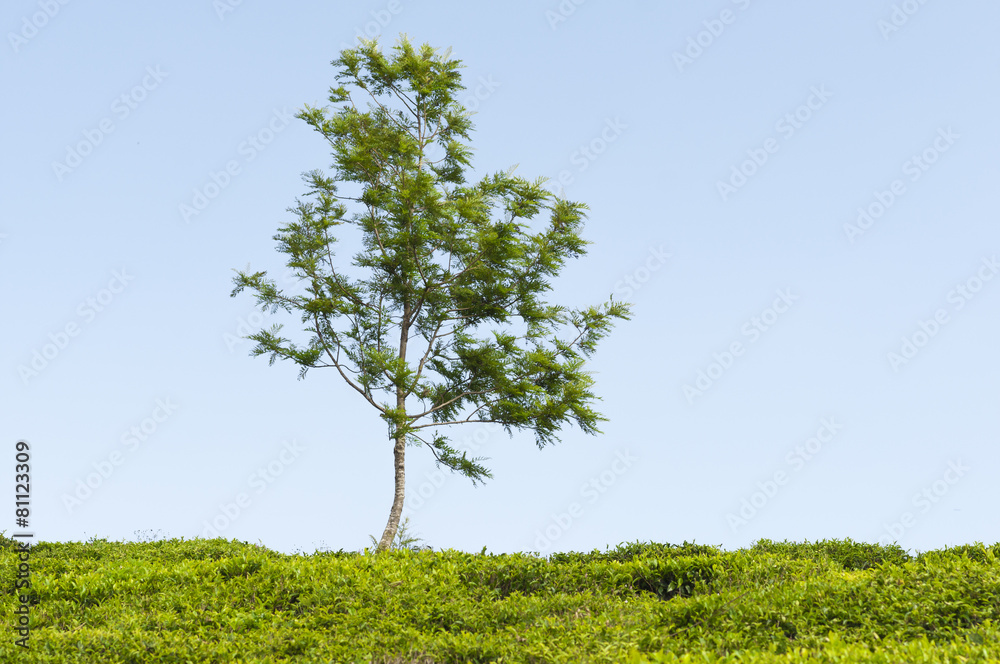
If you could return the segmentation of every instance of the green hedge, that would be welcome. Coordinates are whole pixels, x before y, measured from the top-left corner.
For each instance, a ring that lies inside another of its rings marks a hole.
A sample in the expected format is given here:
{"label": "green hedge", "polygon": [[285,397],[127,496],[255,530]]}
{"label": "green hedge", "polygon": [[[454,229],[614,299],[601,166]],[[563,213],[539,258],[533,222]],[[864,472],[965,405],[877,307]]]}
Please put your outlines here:
{"label": "green hedge", "polygon": [[[345,552],[285,556],[255,545],[218,539],[120,543],[96,540],[86,543],[41,543],[32,551],[32,650],[18,652],[10,631],[0,643],[0,661],[51,662],[394,662],[618,662],[963,661],[986,661],[984,653],[996,650],[1000,612],[1000,545],[977,544],[908,556],[901,549],[836,540],[802,544],[761,540],[748,549],[728,552],[708,545],[631,543],[604,552],[553,554],[548,559],[528,554],[483,555],[454,551],[392,551],[376,555]],[[13,616],[16,552],[0,539],[0,612]]]}

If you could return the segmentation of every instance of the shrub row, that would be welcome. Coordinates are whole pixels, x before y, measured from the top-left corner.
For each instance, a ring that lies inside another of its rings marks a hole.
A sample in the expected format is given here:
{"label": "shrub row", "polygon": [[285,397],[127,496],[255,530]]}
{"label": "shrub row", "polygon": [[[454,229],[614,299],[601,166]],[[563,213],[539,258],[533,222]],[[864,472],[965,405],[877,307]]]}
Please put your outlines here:
{"label": "shrub row", "polygon": [[[548,558],[524,554],[485,555],[452,551],[392,551],[376,555],[341,552],[288,557],[254,545],[222,540],[174,540],[135,544],[96,540],[88,543],[40,544],[33,551],[32,649],[28,658],[17,652],[10,636],[0,643],[0,661],[62,662],[423,662],[597,662],[752,661],[953,661],[995,647],[1000,614],[1000,546],[976,544],[909,556],[898,548],[839,541],[794,544],[761,541],[749,549],[729,552],[708,545],[631,543],[603,552],[554,554]],[[0,539],[0,611],[13,615],[16,554]]]}

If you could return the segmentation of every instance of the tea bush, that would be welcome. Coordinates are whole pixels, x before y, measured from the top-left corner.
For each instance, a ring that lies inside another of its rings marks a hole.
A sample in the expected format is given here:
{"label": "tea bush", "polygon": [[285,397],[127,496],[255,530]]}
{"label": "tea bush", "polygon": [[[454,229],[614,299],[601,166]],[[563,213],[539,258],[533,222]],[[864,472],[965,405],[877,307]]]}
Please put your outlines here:
{"label": "tea bush", "polygon": [[[596,662],[925,662],[997,661],[1000,615],[1000,545],[975,544],[922,553],[912,558],[899,548],[836,540],[800,543],[760,541],[748,549],[733,551],[697,544],[626,543],[604,552],[533,555],[399,549],[381,553],[321,552],[311,555],[283,555],[252,544],[222,540],[169,540],[131,543],[96,540],[85,543],[40,543],[31,553],[31,650],[18,649],[10,630],[0,644],[0,661],[52,663],[225,662]],[[0,538],[0,608],[9,618],[18,604],[13,587],[18,562],[16,550]]]}

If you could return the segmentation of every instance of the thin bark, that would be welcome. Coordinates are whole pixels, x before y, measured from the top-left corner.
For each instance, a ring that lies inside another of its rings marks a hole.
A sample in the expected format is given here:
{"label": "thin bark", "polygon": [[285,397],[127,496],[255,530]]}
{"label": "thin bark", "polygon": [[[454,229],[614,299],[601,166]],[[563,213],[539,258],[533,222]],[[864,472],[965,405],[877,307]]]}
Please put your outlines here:
{"label": "thin bark", "polygon": [[[405,499],[405,462],[406,432],[399,433],[398,428],[394,447],[394,477],[395,487],[394,498],[387,524],[376,550],[381,551],[388,550],[391,546],[398,528]],[[404,309],[401,321],[399,356],[405,362],[409,327],[411,323],[411,308],[409,303],[404,303]],[[396,385],[396,410],[405,417],[405,399],[407,394],[405,388],[401,385]]]}
{"label": "thin bark", "polygon": [[388,521],[380,541],[377,547],[377,551],[384,551],[390,548],[395,537],[399,524],[403,507],[405,494],[405,436],[398,436],[395,441],[394,452],[395,484],[395,494]]}

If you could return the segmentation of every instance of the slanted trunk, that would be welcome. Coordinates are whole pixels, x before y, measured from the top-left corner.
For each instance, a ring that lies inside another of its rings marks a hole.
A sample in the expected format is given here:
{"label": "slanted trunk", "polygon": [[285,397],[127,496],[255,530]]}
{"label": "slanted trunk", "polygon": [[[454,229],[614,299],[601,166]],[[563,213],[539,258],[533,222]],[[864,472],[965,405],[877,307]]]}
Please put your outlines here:
{"label": "slanted trunk", "polygon": [[[394,449],[395,489],[394,498],[387,524],[376,550],[381,551],[388,550],[391,546],[396,534],[404,505],[405,491],[405,458],[406,434],[397,434]],[[399,357],[405,362],[411,311],[409,303],[405,303],[400,330],[400,338]],[[406,394],[403,387],[397,385],[396,392],[397,401],[396,407],[399,412],[405,414],[405,402]]]}
{"label": "slanted trunk", "polygon": [[396,534],[399,524],[404,503],[405,493],[405,466],[404,462],[405,452],[405,435],[396,439],[394,450],[395,484],[395,493],[387,524],[377,548],[378,551],[389,550]]}

